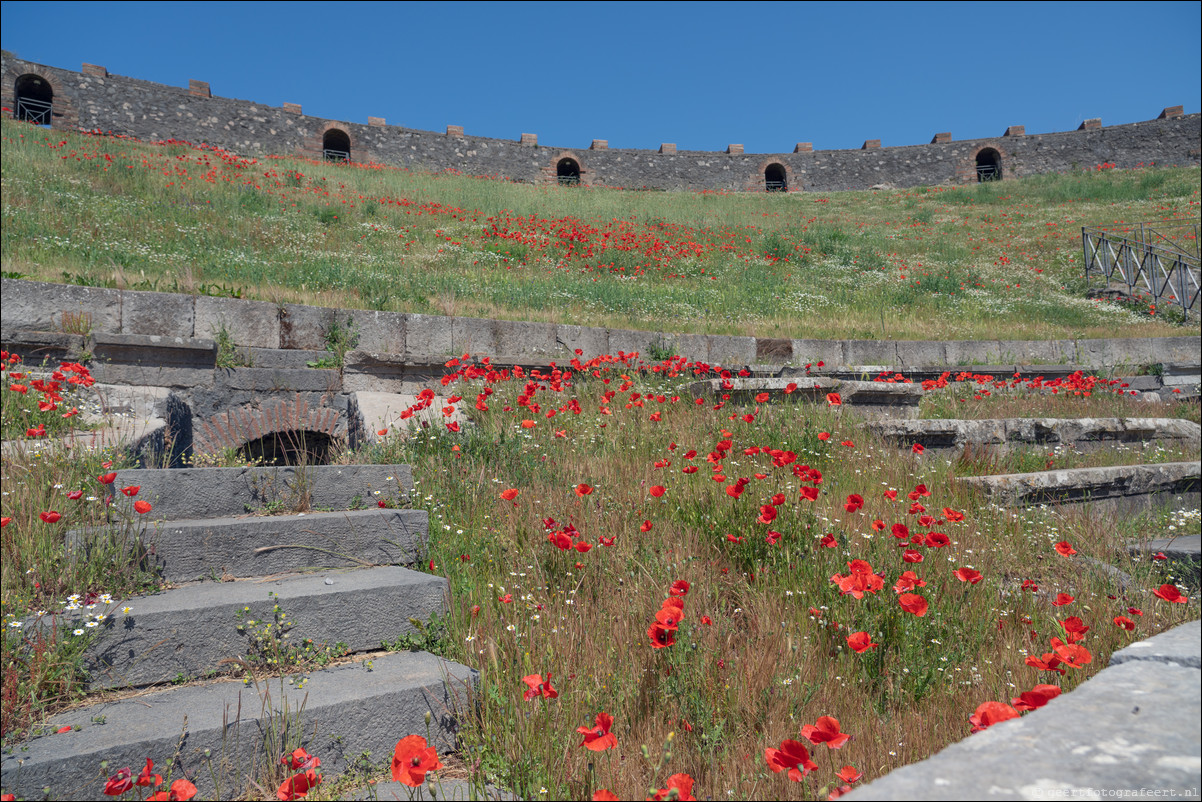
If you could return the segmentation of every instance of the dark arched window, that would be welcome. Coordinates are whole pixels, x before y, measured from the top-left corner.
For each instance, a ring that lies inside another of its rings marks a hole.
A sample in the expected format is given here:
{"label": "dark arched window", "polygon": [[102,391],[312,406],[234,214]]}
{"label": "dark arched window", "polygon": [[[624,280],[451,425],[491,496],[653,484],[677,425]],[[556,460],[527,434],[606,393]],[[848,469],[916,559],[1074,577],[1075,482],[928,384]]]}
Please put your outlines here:
{"label": "dark arched window", "polygon": [[764,175],[766,192],[784,192],[788,190],[788,182],[786,170],[783,166],[777,163],[772,163],[766,167]]}
{"label": "dark arched window", "polygon": [[557,180],[560,185],[578,185],[580,182],[580,168],[578,163],[573,158],[564,158],[559,160],[556,166],[556,170]]}
{"label": "dark arched window", "polygon": [[335,128],[325,132],[322,143],[323,153],[323,158],[328,161],[351,161],[351,148],[349,136],[346,132]]}
{"label": "dark arched window", "polygon": [[48,82],[40,76],[32,74],[26,74],[17,78],[15,84],[14,101],[14,118],[38,125],[50,126],[54,92]]}
{"label": "dark arched window", "polygon": [[976,168],[978,181],[983,182],[1001,180],[1002,176],[1002,165],[1000,152],[992,148],[984,148],[976,155]]}
{"label": "dark arched window", "polygon": [[290,431],[270,433],[243,445],[238,451],[247,459],[259,461],[267,465],[330,465],[330,456],[336,444],[332,437],[324,432],[291,430]]}

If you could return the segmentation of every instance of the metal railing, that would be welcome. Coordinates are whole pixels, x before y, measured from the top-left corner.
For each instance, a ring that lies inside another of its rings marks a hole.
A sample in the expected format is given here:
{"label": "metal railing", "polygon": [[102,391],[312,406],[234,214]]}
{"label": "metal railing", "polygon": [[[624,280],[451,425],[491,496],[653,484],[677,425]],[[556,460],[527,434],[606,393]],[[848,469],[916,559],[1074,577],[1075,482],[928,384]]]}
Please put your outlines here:
{"label": "metal railing", "polygon": [[1186,320],[1191,318],[1198,303],[1200,266],[1198,237],[1200,220],[1177,223],[1141,223],[1112,227],[1082,227],[1082,239],[1087,283],[1107,289],[1125,288],[1126,295],[1131,298],[1149,299],[1159,307],[1166,303],[1180,307]]}
{"label": "metal railing", "polygon": [[51,126],[52,103],[32,98],[17,96],[15,103],[15,112],[14,117],[19,120],[27,121],[37,125]]}
{"label": "metal railing", "polygon": [[350,155],[349,151],[345,151],[328,148],[323,148],[323,157],[325,161],[350,162]]}
{"label": "metal railing", "polygon": [[978,164],[976,167],[977,178],[979,182],[986,182],[1000,180],[1001,175],[1001,171],[999,166],[995,164]]}

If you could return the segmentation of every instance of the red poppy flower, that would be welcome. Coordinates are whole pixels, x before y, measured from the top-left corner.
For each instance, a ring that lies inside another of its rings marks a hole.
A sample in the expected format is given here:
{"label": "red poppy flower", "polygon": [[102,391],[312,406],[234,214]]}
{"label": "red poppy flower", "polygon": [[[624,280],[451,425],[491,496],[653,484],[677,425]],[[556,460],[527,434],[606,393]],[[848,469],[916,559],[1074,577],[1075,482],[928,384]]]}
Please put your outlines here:
{"label": "red poppy flower", "polygon": [[198,792],[196,786],[184,777],[172,782],[169,790],[156,792],[147,798],[147,802],[186,802],[194,797]]}
{"label": "red poppy flower", "polygon": [[1029,656],[1025,659],[1025,664],[1040,670],[1046,670],[1055,671],[1062,675],[1068,673],[1060,666],[1062,662],[1054,652],[1046,653],[1039,657],[1033,655]]}
{"label": "red poppy flower", "polygon": [[965,518],[964,514],[950,508],[944,507],[942,512],[945,519],[950,522],[959,522],[964,520]]}
{"label": "red poppy flower", "polygon": [[591,798],[595,802],[618,802],[619,797],[606,789],[597,789]]}
{"label": "red poppy flower", "polygon": [[888,490],[883,492],[884,497],[890,500],[896,500],[897,496],[897,490]]}
{"label": "red poppy flower", "polygon": [[850,648],[857,653],[862,653],[872,648],[877,648],[879,644],[871,642],[870,635],[866,632],[861,631],[853,633],[846,638],[847,643]]}
{"label": "red poppy flower", "polygon": [[541,696],[547,699],[553,699],[558,697],[558,692],[551,684],[551,673],[548,672],[545,682],[540,674],[534,674],[523,677],[522,680],[529,688],[523,694],[524,701],[530,701]]}
{"label": "red poppy flower", "polygon": [[121,493],[129,497],[136,496],[140,490],[140,486],[128,486],[121,489]]}
{"label": "red poppy flower", "polygon": [[1124,616],[1116,616],[1113,620],[1114,624],[1128,631],[1133,631],[1135,627],[1135,621]]}
{"label": "red poppy flower", "polygon": [[657,801],[675,799],[681,802],[696,802],[696,798],[692,794],[694,780],[689,774],[679,773],[669,777],[667,781],[667,788],[657,790],[651,799]]}
{"label": "red poppy flower", "polygon": [[849,734],[840,732],[840,724],[838,720],[829,716],[822,716],[817,720],[816,725],[806,725],[801,728],[800,734],[814,745],[827,744],[829,749],[839,749],[851,739]]}
{"label": "red poppy flower", "polygon": [[649,532],[653,527],[652,523],[648,520],[645,520],[640,526],[640,530],[643,532]]}
{"label": "red poppy flower", "polygon": [[924,559],[921,553],[913,549],[907,549],[903,554],[903,561],[907,563],[921,563]]}
{"label": "red poppy flower", "polygon": [[970,717],[970,721],[973,725],[972,732],[977,732],[985,729],[1001,721],[1020,717],[1018,711],[1009,705],[999,702],[983,702]]}
{"label": "red poppy flower", "polygon": [[417,787],[423,785],[427,772],[440,770],[443,764],[438,760],[436,749],[428,746],[425,738],[418,735],[410,735],[400,740],[395,748],[391,766],[393,780],[411,787]]}
{"label": "red poppy flower", "polygon": [[877,519],[872,522],[872,529],[875,531],[884,531],[885,527],[885,523],[881,520]]}
{"label": "red poppy flower", "polygon": [[458,421],[451,421],[453,422],[446,423],[445,426],[447,430],[454,433],[458,433],[461,427]]}
{"label": "red poppy flower", "polygon": [[56,511],[49,511],[40,513],[39,516],[43,522],[51,524],[57,523],[62,518],[61,514]]}
{"label": "red poppy flower", "polygon": [[800,496],[809,501],[816,501],[819,495],[819,489],[816,487],[804,486],[800,488]]}
{"label": "red poppy flower", "polygon": [[1065,541],[1055,544],[1055,550],[1060,554],[1064,556],[1071,556],[1077,554],[1077,552],[1069,542]]}
{"label": "red poppy flower", "polygon": [[934,548],[941,548],[950,544],[950,540],[946,534],[938,532],[932,532],[927,534],[925,541],[926,546]]}
{"label": "red poppy flower", "polygon": [[1141,609],[1133,607],[1130,607],[1126,609],[1128,613],[1133,615],[1142,616],[1143,614]]}
{"label": "red poppy flower", "polygon": [[908,593],[904,593],[897,596],[902,609],[919,617],[924,617],[929,608],[929,604],[926,599],[916,594]]}
{"label": "red poppy flower", "polygon": [[863,777],[862,772],[859,772],[854,766],[848,765],[843,767],[837,772],[837,776],[845,782],[848,783],[852,783],[856,782]]}
{"label": "red poppy flower", "polygon": [[982,574],[974,569],[963,567],[953,573],[960,581],[975,585],[982,581]]}
{"label": "red poppy flower", "polygon": [[153,508],[151,504],[144,500],[139,500],[134,503],[134,508],[137,513],[142,514],[150,512]]}
{"label": "red poppy flower", "polygon": [[756,520],[762,524],[769,524],[777,517],[778,513],[776,506],[770,505],[762,505],[760,508],[760,514]]}
{"label": "red poppy flower", "polygon": [[83,491],[71,491],[67,493],[68,499],[73,500],[80,500],[83,496]]}
{"label": "red poppy flower", "polygon": [[864,499],[858,494],[851,494],[848,495],[844,505],[846,512],[853,513],[855,512],[864,506]]}
{"label": "red poppy flower", "polygon": [[1078,642],[1084,638],[1085,634],[1089,631],[1090,627],[1085,625],[1081,618],[1074,616],[1059,622],[1067,634],[1068,643],[1074,643]]}
{"label": "red poppy flower", "polygon": [[775,774],[787,770],[789,779],[799,782],[812,771],[816,771],[818,767],[810,758],[808,750],[804,744],[795,740],[783,740],[779,749],[766,748],[764,752],[765,760]]}
{"label": "red poppy flower", "polygon": [[841,444],[842,446],[850,448],[854,448],[854,441],[850,440],[844,440]]}
{"label": "red poppy flower", "polygon": [[114,482],[117,476],[117,472],[110,472],[97,477],[98,482],[108,485]]}
{"label": "red poppy flower", "polygon": [[1058,638],[1052,637],[1050,642],[1057,657],[1059,657],[1062,663],[1072,668],[1080,668],[1092,662],[1092,654],[1084,647],[1074,643],[1065,644]]}
{"label": "red poppy flower", "polygon": [[650,639],[652,647],[658,649],[666,648],[675,644],[675,639],[676,627],[667,627],[658,622],[651,624],[646,633]]}
{"label": "red poppy flower", "polygon": [[610,731],[613,723],[613,717],[602,711],[595,718],[595,723],[592,728],[578,727],[577,732],[583,735],[584,739],[580,745],[592,751],[604,751],[617,746],[616,736]]}
{"label": "red poppy flower", "polygon": [[1169,584],[1164,584],[1154,591],[1153,595],[1167,602],[1174,603],[1185,603],[1187,600],[1187,596],[1183,595],[1175,585]]}
{"label": "red poppy flower", "polygon": [[913,443],[912,446],[912,454],[920,455],[924,453],[925,449],[923,445],[919,443]]}
{"label": "red poppy flower", "polygon": [[832,533],[828,533],[823,536],[819,542],[819,545],[824,547],[833,548],[838,546],[837,540]]}
{"label": "red poppy flower", "polygon": [[0,517],[0,528],[7,526],[11,521],[11,517],[7,516],[2,516],[4,517]]}
{"label": "red poppy flower", "polygon": [[303,747],[299,747],[291,753],[285,755],[281,758],[280,763],[286,765],[290,770],[297,771],[302,771],[320,766],[321,762],[319,758],[310,754]]}
{"label": "red poppy flower", "polygon": [[817,435],[819,440],[824,442],[829,440],[830,436],[829,432],[822,432]]}
{"label": "red poppy flower", "polygon": [[507,501],[513,501],[519,494],[519,490],[512,488],[501,491],[500,498]]}
{"label": "red poppy flower", "polygon": [[687,595],[690,589],[690,583],[684,580],[676,580],[671,586],[669,591],[672,596],[683,597]]}
{"label": "red poppy flower", "polygon": [[575,491],[576,494],[581,497],[591,494],[594,488],[587,484],[581,483],[576,486]]}
{"label": "red poppy flower", "polygon": [[910,531],[906,525],[902,523],[896,523],[891,527],[891,532],[894,537],[900,539],[907,539],[910,535]]}
{"label": "red poppy flower", "polygon": [[907,570],[903,572],[893,587],[895,593],[900,593],[912,590],[919,587],[925,587],[927,583],[912,571]]}
{"label": "red poppy flower", "polygon": [[713,620],[707,615],[701,615],[700,622],[704,625],[709,626],[713,626]]}
{"label": "red poppy flower", "polygon": [[140,787],[144,787],[148,786],[155,787],[162,783],[162,779],[161,775],[153,773],[153,761],[149,758],[147,758],[145,767],[137,779],[135,784]]}
{"label": "red poppy flower", "polygon": [[1054,601],[1052,602],[1053,606],[1064,606],[1072,603],[1075,599],[1073,596],[1065,593],[1058,593]]}
{"label": "red poppy flower", "polygon": [[656,485],[649,488],[650,495],[657,498],[661,497],[665,494],[666,490],[662,485]]}
{"label": "red poppy flower", "polygon": [[1038,684],[1030,691],[1024,692],[1018,697],[1012,699],[1012,704],[1017,711],[1028,711],[1037,709],[1045,705],[1052,699],[1061,694],[1061,689],[1057,686],[1045,684]]}
{"label": "red poppy flower", "polygon": [[305,798],[309,792],[320,784],[321,776],[315,769],[310,769],[302,773],[297,774],[283,782],[277,790],[277,798],[283,801],[301,799]]}
{"label": "red poppy flower", "polygon": [[130,790],[134,785],[132,768],[126,767],[121,769],[113,775],[109,777],[105,785],[104,794],[111,796],[119,796]]}
{"label": "red poppy flower", "polygon": [[841,396],[837,393],[832,392],[827,394],[826,398],[829,406],[838,406],[842,404]]}
{"label": "red poppy flower", "polygon": [[860,599],[864,597],[865,593],[875,593],[884,586],[884,579],[872,572],[870,564],[863,560],[856,559],[848,563],[850,571],[848,576],[836,574],[831,577],[831,581],[838,585],[842,594],[851,594],[853,598]]}

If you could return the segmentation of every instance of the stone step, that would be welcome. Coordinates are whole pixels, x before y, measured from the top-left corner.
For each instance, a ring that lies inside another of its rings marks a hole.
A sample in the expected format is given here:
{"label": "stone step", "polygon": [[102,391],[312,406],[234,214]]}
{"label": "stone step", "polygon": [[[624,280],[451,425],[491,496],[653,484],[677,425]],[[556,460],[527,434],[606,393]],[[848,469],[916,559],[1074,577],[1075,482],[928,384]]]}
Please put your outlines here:
{"label": "stone step", "polygon": [[[410,565],[420,559],[428,541],[428,513],[423,510],[380,509],[375,507],[366,510],[270,516],[169,521],[143,527],[140,536],[149,553],[150,564],[158,568],[163,578],[171,582],[261,576],[314,569],[361,567],[380,565]],[[85,556],[91,539],[108,531],[77,529],[67,533],[68,548]]]}
{"label": "stone step", "polygon": [[989,476],[963,477],[955,480],[986,494],[996,504],[1015,507],[1048,504],[1090,503],[1126,511],[1137,510],[1160,504],[1197,506],[1202,498],[1202,461],[1071,469]]}
{"label": "stone step", "polygon": [[1170,565],[1169,569],[1178,580],[1187,579],[1192,582],[1194,587],[1202,586],[1202,535],[1188,535],[1157,538],[1136,543],[1128,547],[1129,553],[1149,558],[1162,553]]}
{"label": "stone step", "polygon": [[[469,694],[478,682],[478,672],[427,653],[401,652],[372,656],[372,660],[348,663],[312,672],[304,682],[265,678],[247,686],[239,681],[223,681],[172,688],[80,708],[52,717],[42,730],[50,734],[67,725],[79,730],[41,736],[3,753],[0,774],[3,791],[24,798],[53,799],[104,800],[105,778],[128,765],[136,776],[149,757],[155,763],[154,771],[166,777],[173,757],[172,778],[188,777],[199,789],[198,799],[242,797],[255,768],[278,764],[282,753],[301,745],[318,758],[327,779],[347,770],[366,751],[377,766],[386,765],[398,740],[414,733],[428,738],[442,755],[454,747],[456,716],[467,709]],[[277,736],[268,752],[263,743],[285,727],[295,740],[282,747]]]}
{"label": "stone step", "polygon": [[125,500],[116,493],[121,488],[133,485],[142,488],[136,498],[152,503],[153,510],[147,514],[147,520],[187,520],[214,517],[231,517],[273,508],[294,512],[306,498],[309,510],[341,510],[366,507],[383,498],[398,503],[407,500],[414,486],[409,465],[316,465],[302,468],[289,466],[242,468],[127,469],[117,472],[117,478],[109,487],[109,493],[120,502]]}
{"label": "stone step", "polygon": [[[464,410],[469,401],[465,399],[450,405],[454,409],[449,416],[443,413],[447,405],[446,396],[436,395],[429,406],[411,414],[410,418],[401,418],[402,414],[418,404],[420,398],[414,393],[358,391],[353,393],[353,408],[362,424],[362,436],[365,442],[373,443],[398,434],[403,435],[407,433],[411,425],[420,428],[434,427],[441,431],[449,424],[458,424],[462,429],[473,425]],[[386,431],[380,436],[379,431]]]}
{"label": "stone step", "polygon": [[[705,396],[716,400],[728,395],[730,403],[738,405],[754,405],[756,396],[767,391],[774,402],[789,401],[828,404],[828,393],[838,393],[842,406],[853,407],[860,413],[873,418],[916,418],[923,391],[920,384],[855,381],[817,377],[780,377],[766,378],[709,379],[689,384],[687,391],[698,397]],[[797,387],[787,394],[783,391],[792,383]]]}
{"label": "stone step", "polygon": [[[105,619],[82,659],[93,689],[131,687],[203,677],[226,669],[229,661],[281,647],[300,649],[308,639],[331,648],[340,643],[353,653],[379,648],[381,643],[415,631],[410,618],[423,621],[448,609],[448,580],[394,565],[367,569],[229,582],[199,582],[147,596],[136,597],[109,605]],[[261,638],[266,630],[273,637]]]}
{"label": "stone step", "polygon": [[968,444],[989,446],[1001,451],[1020,446],[1068,446],[1078,450],[1092,450],[1120,443],[1158,443],[1196,449],[1202,441],[1202,427],[1188,420],[1164,418],[1091,418],[1069,419],[1039,418],[1024,419],[961,420],[957,419],[890,420],[868,423],[869,429],[900,446],[908,446],[918,443],[929,449],[962,449]]}
{"label": "stone step", "polygon": [[[1000,722],[949,747],[926,760],[904,766],[842,797],[847,800],[898,800],[1045,799],[1128,797],[1198,798],[1200,690],[1200,623],[1195,620],[1114,652],[1107,667],[1070,692],[1017,719]],[[1024,684],[1015,694],[1030,688]],[[967,734],[969,722],[961,723]]]}

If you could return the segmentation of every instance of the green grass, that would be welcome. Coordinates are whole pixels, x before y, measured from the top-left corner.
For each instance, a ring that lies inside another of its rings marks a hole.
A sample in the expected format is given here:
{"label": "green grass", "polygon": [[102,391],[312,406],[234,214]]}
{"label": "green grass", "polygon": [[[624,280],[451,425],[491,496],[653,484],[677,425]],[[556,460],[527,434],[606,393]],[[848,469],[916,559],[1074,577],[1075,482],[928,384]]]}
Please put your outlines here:
{"label": "green grass", "polygon": [[1079,226],[1141,220],[1177,220],[1198,214],[1199,184],[1197,168],[1086,172],[985,184],[885,192],[803,193],[658,193],[512,184],[500,181],[287,159],[244,160],[219,152],[51,132],[4,120],[2,261],[5,272],[44,280],[180,292],[197,292],[358,308],[650,329],[721,334],[875,339],[1026,338],[1172,335],[1182,330],[1146,312],[1086,301],[1080,265]]}

